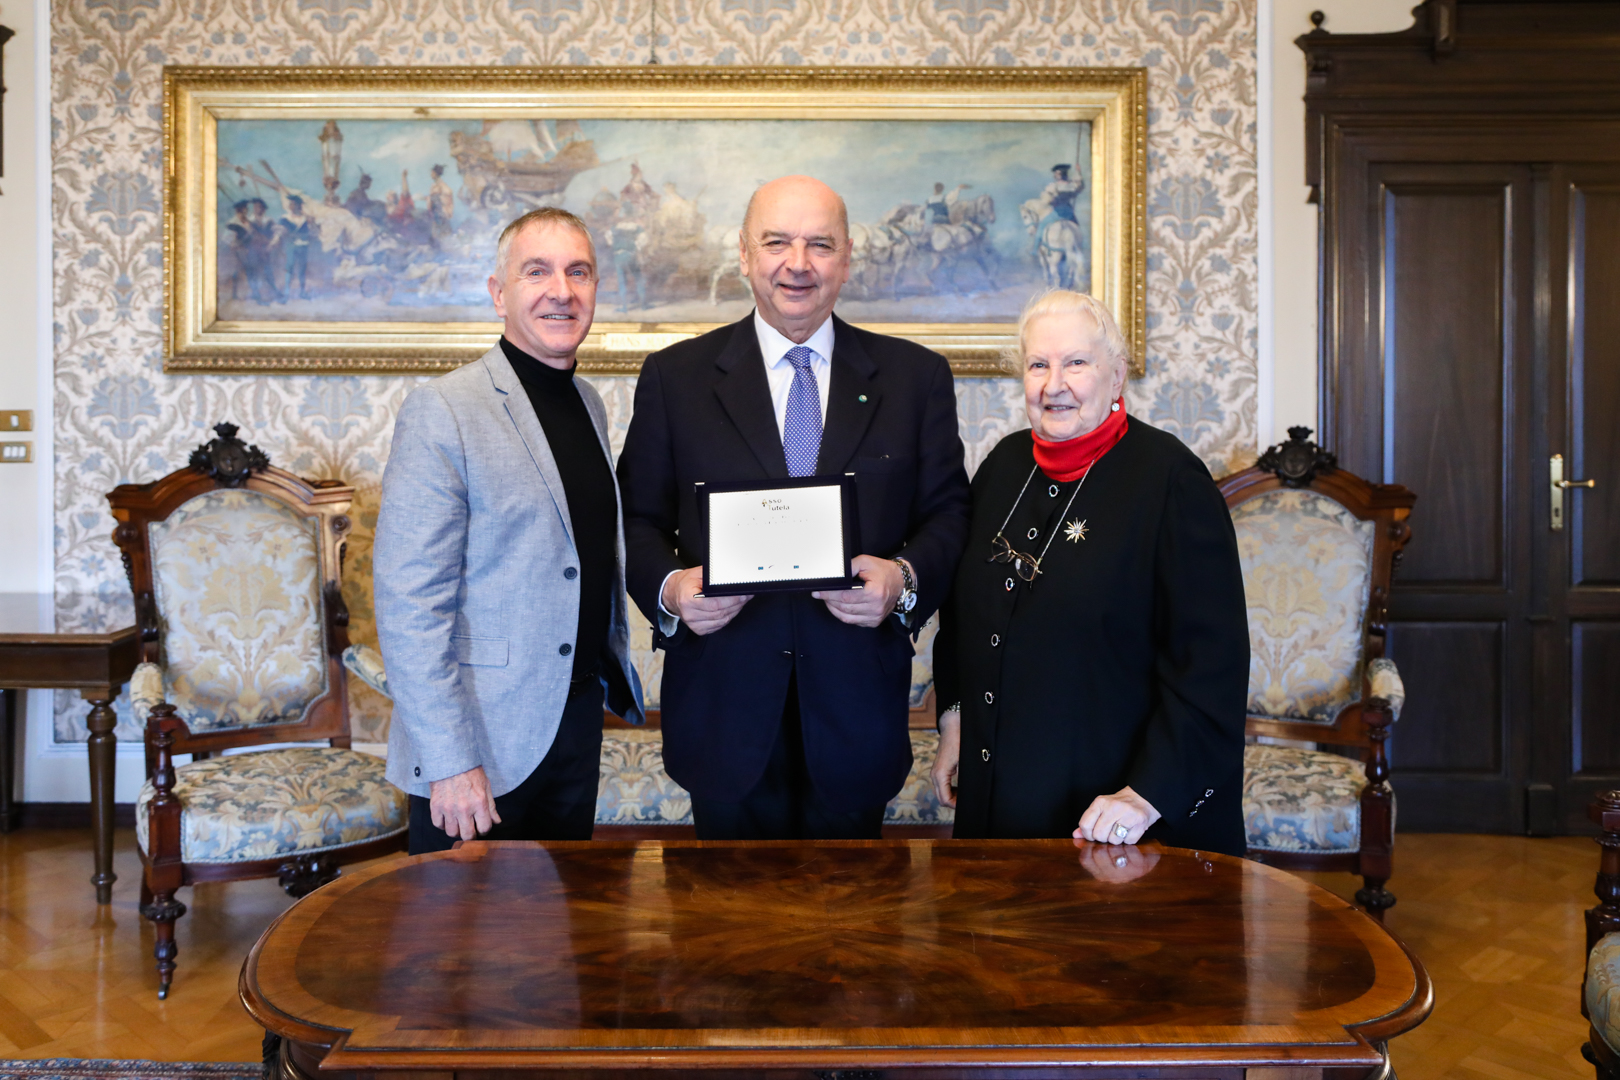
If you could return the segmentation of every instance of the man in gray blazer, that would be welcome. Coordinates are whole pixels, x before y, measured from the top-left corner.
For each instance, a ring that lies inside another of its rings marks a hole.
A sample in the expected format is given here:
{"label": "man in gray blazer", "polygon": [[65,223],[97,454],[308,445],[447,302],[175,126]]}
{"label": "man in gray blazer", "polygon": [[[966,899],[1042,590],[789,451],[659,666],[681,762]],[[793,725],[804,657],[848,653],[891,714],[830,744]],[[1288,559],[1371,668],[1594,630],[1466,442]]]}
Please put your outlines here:
{"label": "man in gray blazer", "polygon": [[413,390],[398,415],[384,480],[374,553],[375,602],[380,642],[394,703],[386,776],[410,795],[409,852],[445,850],[457,839],[590,839],[594,820],[605,691],[609,708],[633,722],[643,722],[639,679],[629,659],[622,518],[601,399],[590,385],[575,377],[576,352],[593,322],[597,278],[594,246],[585,224],[564,210],[542,207],[515,220],[502,233],[489,289],[505,335],[483,358]]}

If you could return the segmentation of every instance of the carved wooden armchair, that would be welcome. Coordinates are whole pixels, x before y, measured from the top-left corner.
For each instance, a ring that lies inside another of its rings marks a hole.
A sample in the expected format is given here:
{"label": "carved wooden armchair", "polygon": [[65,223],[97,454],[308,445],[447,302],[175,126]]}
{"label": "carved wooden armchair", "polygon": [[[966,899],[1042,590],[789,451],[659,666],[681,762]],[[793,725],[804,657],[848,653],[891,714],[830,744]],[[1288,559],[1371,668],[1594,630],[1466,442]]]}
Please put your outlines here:
{"label": "carved wooden armchair", "polygon": [[[150,484],[120,486],[107,496],[118,525],[114,534],[133,588],[142,654],[130,685],[137,718],[144,722],[148,779],[137,800],[135,832],[144,869],[140,911],[154,923],[160,999],[167,996],[175,967],[174,923],[186,912],[175,891],[198,882],[278,875],[287,893],[299,897],[337,876],[337,864],[371,858],[406,845],[406,797],[385,781],[382,759],[351,750],[344,662],[348,618],[338,580],[353,489],[334,481],[308,482],[271,465],[262,451],[237,439],[235,425],[221,423],[216,438],[193,452],[188,466]],[[327,744],[217,756],[229,748],[322,740]],[[174,765],[177,754],[192,754],[191,764]]]}
{"label": "carved wooden armchair", "polygon": [[[1386,603],[1393,570],[1411,533],[1407,520],[1417,496],[1402,486],[1372,484],[1337,467],[1335,457],[1309,440],[1310,428],[1294,427],[1289,441],[1270,448],[1255,466],[1219,481],[1237,531],[1252,636],[1247,735],[1313,746],[1254,743],[1245,750],[1244,814],[1249,858],[1288,869],[1349,871],[1365,879],[1356,901],[1378,919],[1396,900],[1385,886],[1392,872],[1395,809],[1385,742],[1404,702],[1404,688],[1393,662],[1384,657]],[[1356,756],[1323,751],[1315,746],[1333,747]]]}
{"label": "carved wooden armchair", "polygon": [[1599,839],[1602,852],[1594,889],[1600,904],[1586,911],[1586,962],[1582,992],[1582,1013],[1590,1022],[1589,1041],[1581,1047],[1583,1055],[1596,1069],[1596,1080],[1620,1080],[1620,789],[1600,793],[1588,808],[1588,816],[1601,828]]}

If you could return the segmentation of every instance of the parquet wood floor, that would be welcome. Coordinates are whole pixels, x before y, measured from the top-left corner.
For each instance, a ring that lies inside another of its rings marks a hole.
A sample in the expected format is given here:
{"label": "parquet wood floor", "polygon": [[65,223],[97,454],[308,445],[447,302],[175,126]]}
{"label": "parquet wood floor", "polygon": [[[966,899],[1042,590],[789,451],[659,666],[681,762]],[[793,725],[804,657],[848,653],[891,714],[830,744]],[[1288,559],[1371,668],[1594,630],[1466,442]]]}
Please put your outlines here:
{"label": "parquet wood floor", "polygon": [[[273,880],[206,885],[180,893],[190,912],[179,923],[180,969],[169,1001],[156,999],[151,932],[136,911],[139,869],[130,831],[118,833],[114,904],[98,912],[88,881],[91,863],[89,831],[25,830],[0,838],[0,1057],[93,1057],[226,1061],[256,1061],[261,1037],[235,1000],[236,980],[243,956],[270,920],[290,903]],[[1592,1076],[1578,1050],[1587,1033],[1578,1007],[1584,908],[1591,904],[1597,850],[1589,839],[1401,835],[1397,844],[1396,906],[1388,923],[1424,961],[1435,980],[1437,1004],[1431,1020],[1394,1044],[1394,1061],[1402,1080],[1448,1077],[1499,1080]],[[1325,888],[1349,898],[1357,882],[1346,875],[1307,875]]]}

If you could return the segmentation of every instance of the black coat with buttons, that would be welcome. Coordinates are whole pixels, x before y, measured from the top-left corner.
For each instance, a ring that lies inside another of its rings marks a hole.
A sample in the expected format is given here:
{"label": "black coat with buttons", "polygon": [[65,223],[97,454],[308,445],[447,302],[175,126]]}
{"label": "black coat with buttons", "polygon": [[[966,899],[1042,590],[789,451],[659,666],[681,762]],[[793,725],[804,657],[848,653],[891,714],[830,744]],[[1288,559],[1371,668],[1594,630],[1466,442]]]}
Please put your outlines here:
{"label": "black coat with buttons", "polygon": [[[1175,437],[1133,418],[1120,442],[1095,464],[1086,479],[1058,485],[1034,468],[1031,434],[1023,430],[1000,441],[975,474],[969,540],[935,644],[936,697],[941,712],[959,701],[963,713],[956,837],[1068,837],[1093,799],[1129,785],[1163,815],[1145,836],[1173,846],[1243,855],[1241,796],[1249,645],[1245,599],[1234,528],[1222,497],[1204,464]],[[990,561],[992,542],[1011,509],[1003,534],[1017,552],[1043,558],[1034,584],[1021,582],[1010,564]]]}

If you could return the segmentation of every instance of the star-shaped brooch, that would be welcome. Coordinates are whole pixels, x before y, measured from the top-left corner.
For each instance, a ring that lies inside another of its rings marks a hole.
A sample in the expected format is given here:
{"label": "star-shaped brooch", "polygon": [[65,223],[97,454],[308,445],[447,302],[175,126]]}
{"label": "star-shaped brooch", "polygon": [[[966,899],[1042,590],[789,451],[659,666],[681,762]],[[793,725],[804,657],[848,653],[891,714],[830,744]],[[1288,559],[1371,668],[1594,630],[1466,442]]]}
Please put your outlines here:
{"label": "star-shaped brooch", "polygon": [[1087,525],[1085,520],[1070,521],[1066,526],[1065,535],[1066,540],[1076,543],[1087,537]]}

